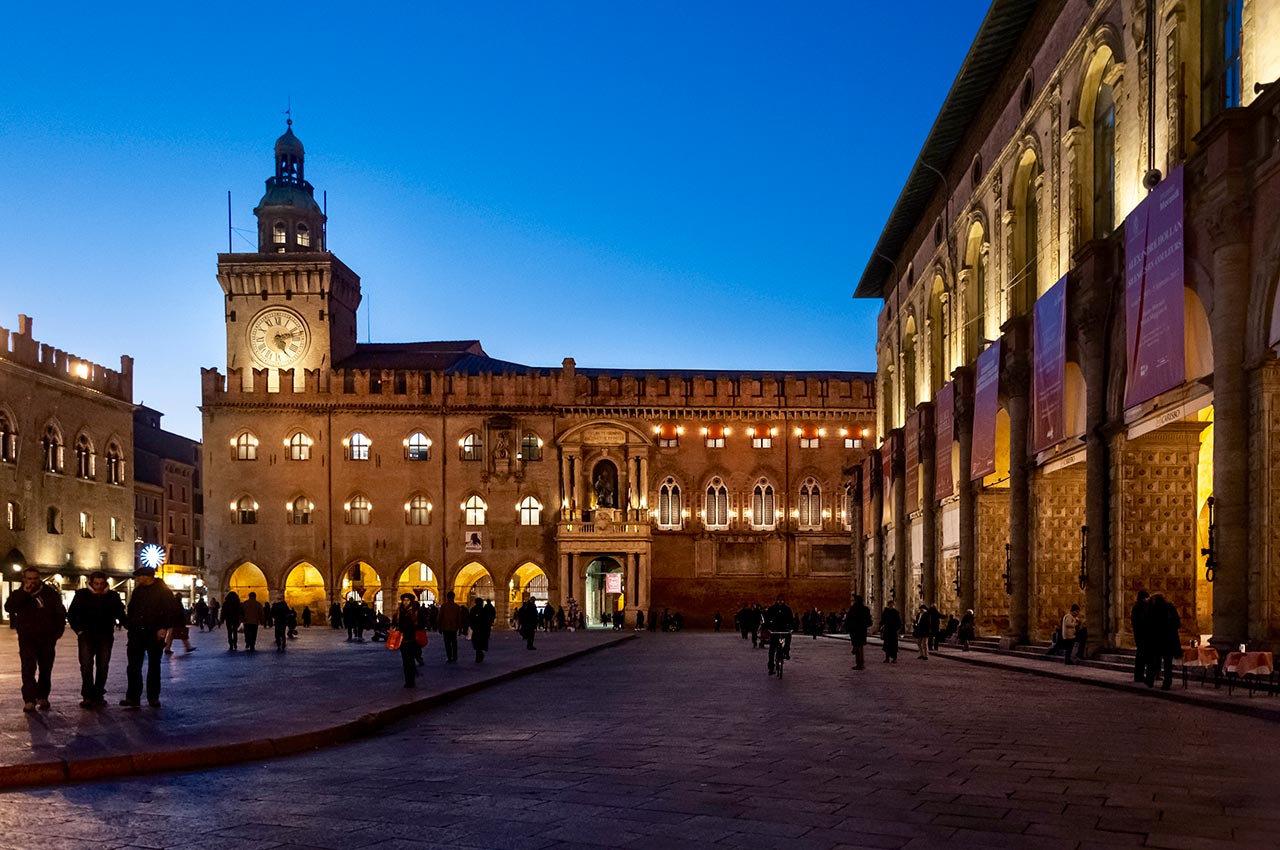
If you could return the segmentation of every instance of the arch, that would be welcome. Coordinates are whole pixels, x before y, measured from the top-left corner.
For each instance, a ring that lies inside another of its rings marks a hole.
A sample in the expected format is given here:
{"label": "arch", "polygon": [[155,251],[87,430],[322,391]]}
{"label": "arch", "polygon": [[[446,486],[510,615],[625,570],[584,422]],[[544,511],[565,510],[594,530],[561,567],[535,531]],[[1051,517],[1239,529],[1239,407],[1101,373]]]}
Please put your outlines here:
{"label": "arch", "polygon": [[422,493],[418,492],[412,494],[405,504],[406,524],[420,526],[430,525],[431,521],[433,506],[428,496]]}
{"label": "arch", "polygon": [[440,601],[440,584],[437,574],[423,561],[410,562],[400,573],[397,582],[397,593],[413,592],[423,604]]}
{"label": "arch", "polygon": [[1113,87],[1118,81],[1120,66],[1120,37],[1109,26],[1098,29],[1090,38],[1091,49],[1085,60],[1076,99],[1077,111],[1074,117],[1076,125],[1083,129],[1083,144],[1077,155],[1077,187],[1082,201],[1079,210],[1082,219],[1079,229],[1085,239],[1106,238],[1115,228],[1115,201],[1116,151],[1115,146],[1116,94]]}
{"label": "arch", "polygon": [[433,442],[422,430],[415,430],[404,438],[403,443],[405,450],[405,459],[412,461],[430,461],[430,453]]}
{"label": "arch", "polygon": [[311,563],[303,561],[293,566],[286,575],[283,587],[283,599],[291,609],[310,608],[314,618],[321,619],[327,615],[328,595],[324,579],[319,569]]}
{"label": "arch", "polygon": [[963,340],[964,344],[963,360],[966,364],[976,360],[981,349],[983,340],[989,338],[988,327],[989,298],[985,256],[987,241],[985,223],[975,214],[967,232],[964,254],[965,278],[963,282],[963,295],[965,311]]}
{"label": "arch", "polygon": [[309,460],[313,441],[309,434],[300,429],[294,429],[284,441],[284,445],[288,452],[288,460],[299,461]]}
{"label": "arch", "polygon": [[777,506],[776,491],[769,479],[764,476],[757,480],[752,489],[752,499],[747,518],[752,528],[759,530],[770,530],[775,529],[780,512]]}
{"label": "arch", "polygon": [[1005,407],[1001,406],[997,411],[995,425],[995,469],[992,474],[983,479],[983,486],[1007,486],[1010,473],[1010,417]]}
{"label": "arch", "polygon": [[542,439],[535,431],[525,431],[522,437],[517,459],[527,462],[536,462],[542,460],[543,448],[544,444]]}
{"label": "arch", "polygon": [[800,530],[820,530],[822,526],[822,496],[821,487],[818,482],[812,475],[802,481],[799,489],[796,513]]}
{"label": "arch", "polygon": [[342,440],[347,459],[354,461],[368,461],[370,457],[371,440],[363,431],[357,430],[352,432]]}
{"label": "arch", "polygon": [[933,278],[930,292],[928,309],[930,364],[929,374],[930,384],[930,396],[932,399],[951,376],[951,340],[949,315],[946,308],[950,298],[942,273],[936,272]]}
{"label": "arch", "polygon": [[124,468],[124,455],[119,441],[113,436],[108,443],[105,455],[106,463],[106,476],[108,484],[123,485],[125,481]]}
{"label": "arch", "polygon": [[259,566],[248,560],[241,562],[230,570],[224,585],[227,592],[236,592],[242,602],[248,600],[250,592],[256,593],[256,599],[265,605],[270,599],[270,587],[265,574]]}
{"label": "arch", "polygon": [[1029,144],[1019,158],[1014,174],[1009,207],[1014,214],[1013,255],[1009,270],[1008,315],[1014,317],[1028,314],[1040,293],[1039,257],[1039,201],[1037,195],[1037,184],[1042,170],[1037,152]]}
{"label": "arch", "polygon": [[[603,555],[597,557],[587,564],[584,570],[584,611],[589,625],[604,625],[603,615],[607,612],[610,616],[623,612],[625,604],[626,585],[625,571],[621,563],[611,556]],[[618,573],[621,577],[621,593],[610,593],[607,575]]]}
{"label": "arch", "polygon": [[668,529],[678,529],[682,527],[684,512],[681,486],[673,476],[667,476],[658,487],[658,508],[656,512],[658,527]]}
{"label": "arch", "polygon": [[296,226],[296,242],[299,247],[309,247],[311,243],[310,234],[307,224],[299,222]]}
{"label": "arch", "polygon": [[478,562],[472,561],[462,567],[457,574],[454,583],[455,601],[468,607],[478,598],[489,600],[494,600],[494,582],[491,574],[488,569]]}
{"label": "arch", "polygon": [[917,334],[916,324],[914,315],[908,314],[904,327],[901,345],[903,407],[905,412],[914,409],[917,403],[917,386],[916,353],[915,338]]}
{"label": "arch", "polygon": [[256,516],[259,506],[252,496],[248,494],[243,494],[231,502],[232,523],[239,525],[249,525],[256,524]]}
{"label": "arch", "polygon": [[343,504],[345,523],[349,525],[369,525],[371,521],[372,502],[364,493],[356,492]]}
{"label": "arch", "polygon": [[702,512],[702,519],[705,527],[711,529],[721,529],[729,527],[729,505],[728,490],[721,476],[713,476],[704,489],[704,502]]}
{"label": "arch", "polygon": [[471,527],[477,527],[486,525],[488,505],[481,496],[472,494],[460,505],[464,513],[464,525]]}
{"label": "arch", "polygon": [[[611,418],[600,418],[578,423],[568,428],[556,439],[561,446],[567,443],[581,444],[589,431],[596,429],[603,425],[622,431],[625,436],[627,444],[637,444],[649,446],[656,446],[655,440],[650,435],[645,433],[635,426],[625,421]],[[655,429],[654,434],[659,433]]]}
{"label": "arch", "polygon": [[1197,292],[1189,287],[1184,287],[1184,349],[1185,381],[1194,381],[1213,374],[1214,366],[1213,340],[1206,309]]}
{"label": "arch", "polygon": [[96,456],[92,439],[87,432],[83,431],[77,435],[74,451],[75,455],[75,474],[78,479],[93,480],[96,476]]}
{"label": "arch", "polygon": [[342,599],[358,598],[369,604],[376,610],[380,610],[384,600],[382,581],[377,571],[366,561],[358,560],[351,563],[342,571],[341,593]]}
{"label": "arch", "polygon": [[273,244],[280,245],[286,244],[287,240],[287,227],[283,221],[275,221],[272,226]]}
{"label": "arch", "polygon": [[61,473],[64,468],[64,441],[61,428],[56,421],[51,420],[46,425],[42,439],[42,467],[44,472]]}
{"label": "arch", "polygon": [[285,503],[288,523],[294,525],[311,525],[311,517],[315,507],[314,502],[309,499],[305,493],[297,493]]}
{"label": "arch", "polygon": [[17,460],[19,433],[16,417],[7,405],[0,404],[0,462],[13,463]]}
{"label": "arch", "polygon": [[256,452],[259,442],[255,434],[246,429],[241,429],[231,440],[232,456],[233,460],[244,461],[255,461],[257,456]]}
{"label": "arch", "polygon": [[541,606],[549,600],[549,579],[545,571],[538,565],[532,562],[525,562],[515,570],[508,584],[509,604],[512,611],[527,599],[532,598]]}
{"label": "arch", "polygon": [[459,440],[460,454],[461,461],[481,461],[483,458],[483,441],[478,431],[470,431]]}
{"label": "arch", "polygon": [[518,503],[517,508],[519,515],[519,524],[522,526],[541,526],[543,505],[535,496],[526,496]]}

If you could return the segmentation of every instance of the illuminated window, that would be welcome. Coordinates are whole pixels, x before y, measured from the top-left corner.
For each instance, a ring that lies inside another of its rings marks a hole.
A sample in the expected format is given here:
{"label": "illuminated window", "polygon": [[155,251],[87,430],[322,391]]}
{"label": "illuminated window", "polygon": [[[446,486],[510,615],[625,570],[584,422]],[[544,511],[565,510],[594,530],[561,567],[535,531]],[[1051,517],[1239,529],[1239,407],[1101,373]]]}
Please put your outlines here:
{"label": "illuminated window", "polygon": [[535,433],[526,433],[523,437],[521,442],[520,459],[526,461],[541,461],[543,444],[542,440]]}
{"label": "illuminated window", "polygon": [[707,448],[712,448],[721,449],[725,447],[725,430],[723,426],[717,425],[713,425],[706,428],[705,443]]}
{"label": "illuminated window", "polygon": [[21,529],[21,514],[20,507],[16,501],[8,501],[6,507],[6,528],[11,531],[16,531]]}
{"label": "illuminated window", "polygon": [[773,429],[760,428],[758,429],[752,429],[752,447],[755,449],[768,449],[772,448],[772,441]]}
{"label": "illuminated window", "polygon": [[751,512],[749,520],[752,528],[759,530],[769,530],[775,528],[777,519],[775,494],[774,487],[765,479],[760,479],[753,488]]}
{"label": "illuminated window", "polygon": [[430,450],[432,443],[430,439],[422,432],[415,432],[409,436],[407,443],[407,451],[406,456],[409,461],[426,461],[430,459]]}
{"label": "illuminated window", "polygon": [[482,460],[483,454],[483,443],[478,433],[469,433],[463,437],[461,444],[461,459],[464,461],[478,461]]}
{"label": "illuminated window", "polygon": [[96,460],[92,444],[87,435],[82,434],[78,437],[75,448],[76,477],[86,480],[91,480],[95,477],[96,469]]}
{"label": "illuminated window", "polygon": [[820,487],[813,478],[807,478],[800,487],[798,508],[799,512],[799,529],[804,530],[819,530],[822,526],[822,500]]}
{"label": "illuminated window", "polygon": [[123,485],[124,481],[124,463],[121,451],[117,444],[111,443],[108,447],[106,455],[107,479],[107,484],[118,485]]}
{"label": "illuminated window", "polygon": [[273,242],[278,245],[282,245],[286,244],[287,238],[287,231],[284,222],[276,221],[273,226]]}
{"label": "illuminated window", "polygon": [[351,499],[347,506],[347,524],[354,525],[368,525],[370,521],[371,507],[371,503],[368,498],[362,495],[357,495]]}
{"label": "illuminated window", "polygon": [[61,435],[55,426],[49,425],[42,440],[42,467],[45,472],[54,473],[62,473],[64,466],[64,449]]}
{"label": "illuminated window", "polygon": [[658,524],[660,528],[669,529],[679,529],[682,525],[683,514],[680,486],[669,476],[661,485],[659,489],[659,499]]}
{"label": "illuminated window", "polygon": [[256,460],[256,451],[258,444],[258,440],[254,435],[246,431],[236,437],[235,442],[236,460],[241,461],[252,461]]}
{"label": "illuminated window", "polygon": [[1115,182],[1116,162],[1114,89],[1105,80],[1112,67],[1109,62],[1095,96],[1093,120],[1093,237],[1104,238],[1110,235],[1115,228]]}
{"label": "illuminated window", "polygon": [[303,223],[299,223],[296,228],[296,240],[298,245],[302,247],[309,247],[311,243],[310,234],[307,225]]}
{"label": "illuminated window", "polygon": [[817,426],[805,426],[800,429],[800,449],[817,449],[820,445],[820,434]]}
{"label": "illuminated window", "polygon": [[728,492],[721,478],[715,477],[708,485],[705,493],[704,512],[703,519],[705,527],[712,529],[723,529],[729,527],[728,504]]}
{"label": "illuminated window", "polygon": [[17,456],[17,433],[15,425],[5,412],[0,411],[0,462],[7,463],[15,463]]}
{"label": "illuminated window", "polygon": [[680,430],[675,424],[664,424],[659,427],[659,447],[670,448],[678,447]]}
{"label": "illuminated window", "polygon": [[1201,0],[1201,93],[1202,123],[1206,124],[1223,109],[1241,106],[1241,67],[1244,0]]}
{"label": "illuminated window", "polygon": [[542,505],[538,500],[531,496],[524,498],[519,504],[520,522],[521,526],[537,526],[541,524],[541,519]]}
{"label": "illuminated window", "polygon": [[478,496],[470,496],[464,504],[464,521],[466,526],[484,526],[486,516],[487,506],[483,499]]}
{"label": "illuminated window", "polygon": [[114,516],[110,518],[110,540],[117,542],[121,541],[123,532],[121,519]]}
{"label": "illuminated window", "polygon": [[94,535],[94,523],[92,514],[82,511],[79,515],[79,522],[80,536],[83,538],[92,538]]}
{"label": "illuminated window", "polygon": [[235,504],[233,508],[233,523],[243,525],[256,524],[257,503],[249,496],[242,496]]}
{"label": "illuminated window", "polygon": [[367,436],[362,432],[357,431],[352,434],[348,441],[348,459],[355,461],[368,461],[371,442]]}
{"label": "illuminated window", "polygon": [[408,507],[408,511],[407,520],[410,525],[421,526],[429,525],[430,521],[432,506],[426,497],[421,495],[416,495],[411,498]]}
{"label": "illuminated window", "polygon": [[301,431],[295,431],[288,439],[289,459],[295,461],[305,461],[310,459],[310,449],[312,445],[312,440],[308,435]]}
{"label": "illuminated window", "polygon": [[313,505],[306,496],[297,496],[289,505],[289,519],[291,524],[298,525],[309,525],[310,523]]}
{"label": "illuminated window", "polygon": [[840,499],[840,519],[842,527],[846,531],[852,531],[853,493],[853,485],[847,482],[842,489]]}

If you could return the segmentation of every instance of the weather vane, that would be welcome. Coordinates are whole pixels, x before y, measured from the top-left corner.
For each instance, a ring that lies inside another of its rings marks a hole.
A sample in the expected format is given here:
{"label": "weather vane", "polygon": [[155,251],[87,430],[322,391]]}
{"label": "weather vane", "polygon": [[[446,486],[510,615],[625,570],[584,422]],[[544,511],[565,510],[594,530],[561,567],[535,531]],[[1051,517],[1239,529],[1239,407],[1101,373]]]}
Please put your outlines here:
{"label": "weather vane", "polygon": [[287,107],[284,113],[287,117],[287,126],[291,126],[292,122],[291,115],[291,93],[287,97]]}

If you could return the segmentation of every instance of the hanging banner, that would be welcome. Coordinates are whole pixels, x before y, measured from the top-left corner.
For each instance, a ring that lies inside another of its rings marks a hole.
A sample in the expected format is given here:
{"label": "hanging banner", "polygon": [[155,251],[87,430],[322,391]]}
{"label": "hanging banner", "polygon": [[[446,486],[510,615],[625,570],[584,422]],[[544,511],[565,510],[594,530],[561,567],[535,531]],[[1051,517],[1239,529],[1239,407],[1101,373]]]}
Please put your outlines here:
{"label": "hanging banner", "polygon": [[1135,208],[1125,222],[1125,288],[1127,351],[1127,375],[1125,391],[1125,408],[1131,408],[1183,383],[1185,379],[1184,296],[1183,170],[1180,165]]}
{"label": "hanging banner", "polygon": [[1065,409],[1066,301],[1067,278],[1064,276],[1037,301],[1034,308],[1033,402],[1034,408],[1033,433],[1033,451],[1039,452],[1056,445],[1065,439],[1066,422]]}
{"label": "hanging banner", "polygon": [[953,494],[952,463],[951,459],[953,436],[955,382],[948,382],[939,390],[935,402],[935,491],[932,497],[939,501],[948,498]]}
{"label": "hanging banner", "polygon": [[977,362],[973,422],[970,479],[978,479],[994,473],[996,468],[996,421],[999,404],[999,373],[1001,361],[1002,341],[997,340],[979,355]]}
{"label": "hanging banner", "polygon": [[606,574],[606,586],[605,590],[606,594],[622,594],[623,577],[621,573],[616,573],[612,572]]}
{"label": "hanging banner", "polygon": [[919,413],[914,413],[906,419],[904,432],[905,436],[905,470],[906,510],[909,515],[918,509],[919,478]]}

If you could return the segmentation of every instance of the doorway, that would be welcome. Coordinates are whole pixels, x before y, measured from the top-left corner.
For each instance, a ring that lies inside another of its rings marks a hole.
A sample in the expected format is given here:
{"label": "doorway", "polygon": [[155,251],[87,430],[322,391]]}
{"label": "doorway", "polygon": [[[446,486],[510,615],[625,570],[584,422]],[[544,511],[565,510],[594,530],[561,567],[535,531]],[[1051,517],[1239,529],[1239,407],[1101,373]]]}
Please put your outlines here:
{"label": "doorway", "polygon": [[593,560],[587,567],[585,579],[585,613],[589,627],[601,627],[612,625],[615,616],[622,616],[625,604],[625,570],[613,557],[602,556]]}

